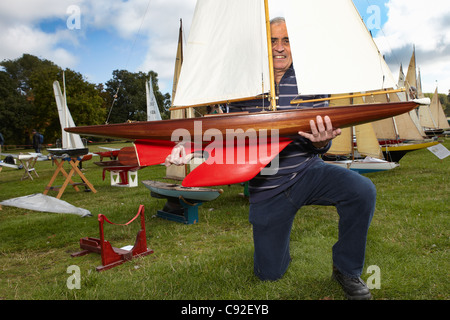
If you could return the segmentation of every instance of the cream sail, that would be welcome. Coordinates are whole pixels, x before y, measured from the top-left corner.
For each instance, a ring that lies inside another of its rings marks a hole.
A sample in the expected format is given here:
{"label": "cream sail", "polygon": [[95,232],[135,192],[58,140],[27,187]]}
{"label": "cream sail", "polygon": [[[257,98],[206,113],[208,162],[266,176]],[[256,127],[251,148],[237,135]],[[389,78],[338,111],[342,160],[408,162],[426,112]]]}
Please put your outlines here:
{"label": "cream sail", "polygon": [[331,94],[351,92],[362,92],[387,88],[396,88],[396,83],[389,69],[351,0],[330,0],[300,1],[290,0],[286,16],[287,24],[290,40],[294,66],[298,77],[299,94]]}
{"label": "cream sail", "polygon": [[[196,7],[174,102],[174,107],[202,105],[245,99],[268,93],[270,89],[270,78],[268,70],[268,54],[265,21],[264,0],[198,0]],[[351,0],[282,0],[282,4],[286,9],[286,22],[290,38],[293,60],[297,75],[300,94],[330,94],[352,92],[361,92],[396,87],[396,83],[389,69]]]}
{"label": "cream sail", "polygon": [[449,125],[442,106],[439,99],[438,89],[436,89],[432,98],[430,106],[421,106],[419,109],[419,116],[420,122],[426,131],[429,131],[437,133],[441,133],[445,130],[449,128]]}
{"label": "cream sail", "polygon": [[437,128],[445,129],[449,129],[449,124],[446,117],[443,107],[439,99],[438,88],[436,88],[436,89],[431,102],[430,107],[431,112],[436,121]]}
{"label": "cream sail", "polygon": [[258,96],[263,92],[268,92],[270,84],[269,79],[267,45],[265,26],[264,4],[262,0],[226,0],[198,0],[195,10],[186,48],[184,53],[184,57],[173,106],[191,106],[225,101],[229,101]]}
{"label": "cream sail", "polygon": [[[378,141],[372,123],[365,123],[367,124],[358,125],[354,127],[343,128],[341,135],[335,138],[331,147],[327,153],[325,158],[326,162],[356,171],[362,174],[365,173],[390,170],[399,166],[397,163],[385,161]],[[357,104],[364,103],[361,96],[358,98],[351,98],[332,100],[330,103],[335,106],[351,104]],[[340,159],[332,161],[331,158],[337,156],[344,156],[348,158],[344,160]],[[356,142],[356,147],[354,147],[354,137]]]}

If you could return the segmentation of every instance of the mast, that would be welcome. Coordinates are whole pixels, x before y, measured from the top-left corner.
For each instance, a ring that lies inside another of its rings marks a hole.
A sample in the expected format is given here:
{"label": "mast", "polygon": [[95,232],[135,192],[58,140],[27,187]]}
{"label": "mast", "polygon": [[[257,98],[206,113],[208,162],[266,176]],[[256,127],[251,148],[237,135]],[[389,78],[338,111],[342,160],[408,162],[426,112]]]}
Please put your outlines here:
{"label": "mast", "polygon": [[[180,19],[180,24],[178,38],[178,43],[175,62],[175,66],[173,79],[172,98],[172,99],[171,103],[173,107],[173,102],[175,98],[178,83],[179,75],[180,77],[181,68],[183,61],[183,39],[182,19]],[[178,111],[174,111],[176,110],[168,109],[172,111],[170,111],[170,119],[183,118],[185,118],[185,112],[184,110]]]}
{"label": "mast", "polygon": [[268,0],[264,0],[265,9],[266,31],[267,38],[268,54],[269,67],[270,87],[270,93],[269,100],[271,105],[271,109],[276,112],[276,99],[275,84],[273,66],[272,42],[271,39],[271,30],[269,12]]}

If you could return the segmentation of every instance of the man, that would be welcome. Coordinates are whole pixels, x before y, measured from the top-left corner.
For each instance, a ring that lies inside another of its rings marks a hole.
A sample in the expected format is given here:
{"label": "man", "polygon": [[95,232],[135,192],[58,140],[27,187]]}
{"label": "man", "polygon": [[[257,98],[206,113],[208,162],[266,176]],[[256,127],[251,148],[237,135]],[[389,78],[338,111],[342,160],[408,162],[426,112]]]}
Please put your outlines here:
{"label": "man", "polygon": [[[341,133],[340,129],[334,129],[329,117],[317,117],[316,121],[310,121],[311,133],[300,132],[298,137],[279,153],[279,164],[277,173],[273,175],[264,175],[260,173],[249,182],[250,206],[249,219],[253,227],[254,247],[254,272],[262,280],[276,280],[282,277],[287,270],[291,259],[289,248],[290,236],[293,220],[298,210],[305,205],[332,205],[336,207],[340,218],[339,225],[339,239],[333,247],[333,276],[341,286],[349,299],[371,299],[370,291],[360,277],[364,263],[367,232],[375,209],[376,191],[374,185],[369,179],[350,170],[326,163],[318,156],[327,152],[331,145],[331,140]],[[274,72],[279,105],[278,110],[291,109],[290,101],[298,95],[296,78],[291,54],[288,34],[284,18],[277,18],[271,21],[271,29]],[[260,105],[268,106],[268,101],[254,101],[232,104],[228,106],[230,112],[244,111],[253,112],[261,111]],[[306,107],[321,107],[327,105],[326,101],[317,104],[309,103]]]}
{"label": "man", "polygon": [[32,142],[33,148],[34,148],[36,153],[40,153],[40,137],[38,132],[34,129],[32,131]]}
{"label": "man", "polygon": [[1,153],[3,145],[4,145],[4,138],[1,132],[0,133],[0,153]]}
{"label": "man", "polygon": [[[290,234],[294,218],[298,210],[305,205],[332,205],[336,207],[340,217],[339,226],[339,239],[333,247],[333,276],[343,288],[349,299],[371,299],[370,291],[360,277],[364,263],[366,241],[368,229],[375,209],[376,190],[372,182],[367,178],[347,169],[324,163],[318,155],[323,154],[330,148],[332,139],[341,133],[340,129],[334,129],[329,117],[318,117],[315,122],[311,121],[311,133],[299,132],[299,136],[279,154],[279,169],[277,174],[273,176],[258,175],[249,182],[250,204],[249,219],[253,226],[254,246],[254,272],[261,280],[278,280],[286,271],[291,259],[289,250]],[[297,85],[286,25],[283,18],[277,18],[271,21],[272,45],[275,80],[279,98],[279,110],[291,108],[290,101],[297,96]],[[261,111],[251,103],[230,106],[230,111]],[[320,107],[327,103],[311,104],[307,107]]]}

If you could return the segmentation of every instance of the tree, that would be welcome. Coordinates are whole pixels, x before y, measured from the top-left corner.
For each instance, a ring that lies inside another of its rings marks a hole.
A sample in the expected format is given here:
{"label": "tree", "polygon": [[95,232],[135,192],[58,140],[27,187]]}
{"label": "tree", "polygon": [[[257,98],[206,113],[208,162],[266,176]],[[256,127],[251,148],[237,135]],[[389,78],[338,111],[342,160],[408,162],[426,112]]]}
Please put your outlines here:
{"label": "tree", "polygon": [[15,60],[4,60],[0,64],[5,70],[0,72],[0,130],[9,144],[30,145],[31,130],[35,129],[44,134],[46,144],[55,142],[61,135],[61,128],[53,90],[53,81],[58,80],[63,91],[63,72],[65,77],[67,104],[76,126],[103,124],[108,118],[110,123],[120,123],[128,120],[139,121],[146,120],[146,100],[145,81],[152,78],[153,90],[163,119],[169,118],[170,96],[167,92],[164,96],[159,90],[157,75],[154,71],[133,73],[123,70],[117,70],[113,72],[113,78],[106,83],[106,90],[103,84],[94,85],[85,80],[81,74],[69,69],[64,70],[50,61],[27,54]]}
{"label": "tree", "polygon": [[0,71],[0,132],[4,135],[6,145],[27,145],[30,143],[28,138],[30,133],[28,124],[32,121],[32,106],[18,87],[17,81],[11,78],[9,74],[3,71]]}
{"label": "tree", "polygon": [[[44,134],[45,138],[44,143],[54,143],[61,135],[61,128],[53,90],[53,81],[58,80],[62,88],[63,70],[49,60],[43,60],[25,53],[21,58],[14,60],[6,60],[1,63],[10,80],[12,86],[8,90],[16,91],[27,100],[27,115],[21,122],[21,134],[25,136],[30,134],[33,128]],[[106,111],[104,102],[96,86],[84,80],[82,75],[67,68],[65,71],[67,104],[76,125],[98,124],[104,122]],[[20,114],[20,108],[25,108],[25,104],[21,106],[15,105],[11,107],[14,114]],[[19,123],[6,123],[8,132]],[[0,99],[9,94],[4,92],[0,97]]]}
{"label": "tree", "polygon": [[107,123],[122,123],[128,121],[146,121],[146,97],[145,82],[151,78],[154,92],[162,118],[166,120],[169,116],[168,108],[170,107],[170,95],[167,93],[164,95],[159,91],[157,73],[151,71],[147,73],[140,72],[134,73],[124,70],[115,70],[113,73],[113,78],[106,83],[106,92],[108,92],[111,98]]}

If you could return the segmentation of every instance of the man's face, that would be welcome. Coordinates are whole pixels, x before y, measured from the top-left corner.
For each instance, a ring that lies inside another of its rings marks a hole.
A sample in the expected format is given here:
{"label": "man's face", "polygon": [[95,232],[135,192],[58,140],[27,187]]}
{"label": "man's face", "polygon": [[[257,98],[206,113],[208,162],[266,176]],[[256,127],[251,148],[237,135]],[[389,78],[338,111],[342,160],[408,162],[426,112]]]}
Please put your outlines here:
{"label": "man's face", "polygon": [[278,23],[271,24],[271,29],[272,49],[274,68],[275,72],[284,72],[290,67],[292,63],[292,59],[290,46],[288,34],[286,24],[282,22]]}

